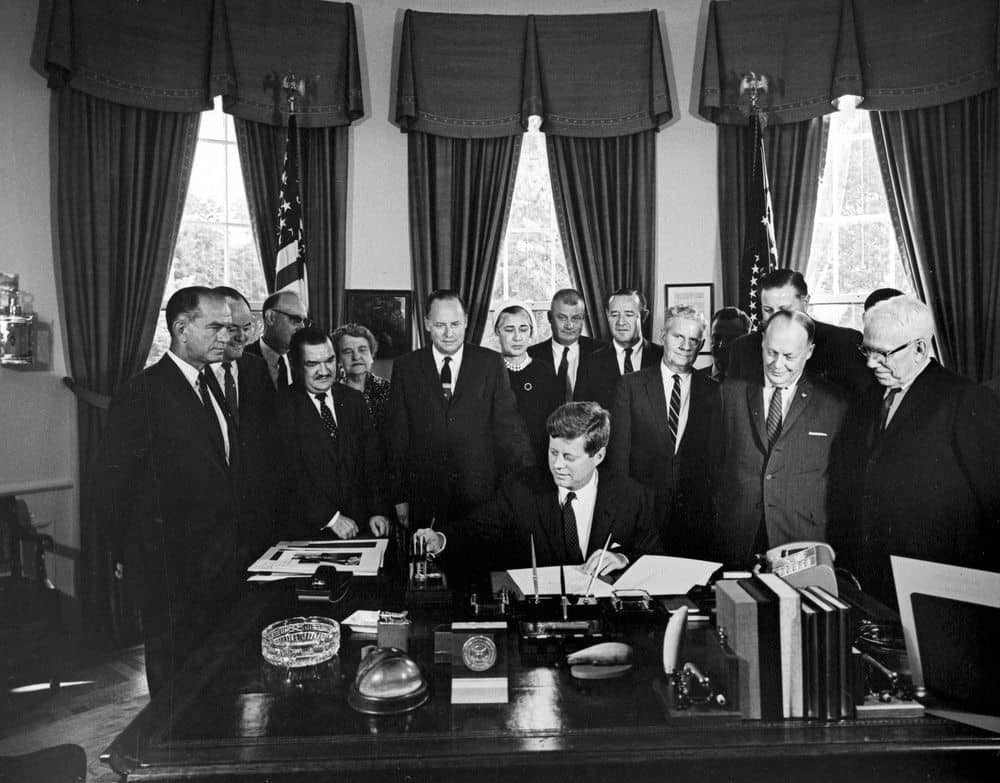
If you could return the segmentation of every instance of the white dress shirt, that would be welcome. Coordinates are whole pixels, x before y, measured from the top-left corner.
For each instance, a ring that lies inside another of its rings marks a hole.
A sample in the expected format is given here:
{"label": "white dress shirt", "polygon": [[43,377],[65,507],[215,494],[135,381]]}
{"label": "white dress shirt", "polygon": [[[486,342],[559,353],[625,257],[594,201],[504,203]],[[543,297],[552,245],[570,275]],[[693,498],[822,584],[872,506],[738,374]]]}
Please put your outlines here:
{"label": "white dress shirt", "polygon": [[[801,377],[801,374],[795,378],[793,382],[781,388],[782,402],[782,424],[787,416],[791,403],[794,398],[798,382]],[[771,398],[776,388],[765,376],[764,395],[764,408],[765,414],[769,409]]]}
{"label": "white dress shirt", "polygon": [[678,451],[686,428],[690,407],[690,399],[692,379],[692,375],[690,371],[682,373],[670,369],[661,360],[660,367],[665,396],[667,415],[669,419],[670,403],[674,381],[672,376],[677,375],[680,381],[680,407],[678,416],[677,431],[675,446],[675,455]]}
{"label": "white dress shirt", "polygon": [[[644,341],[641,339],[632,346],[631,361],[634,372],[642,367],[641,363]],[[620,346],[616,341],[612,341],[616,354],[617,362],[620,376],[625,374],[624,364],[625,360],[625,347]]]}
{"label": "white dress shirt", "polygon": [[[200,405],[204,404],[200,389],[200,374],[198,370],[169,350],[165,353],[178,367],[192,388]],[[226,419],[221,407],[209,389],[209,397],[218,421],[224,444],[227,464],[230,456],[230,447]]]}
{"label": "white dress shirt", "polygon": [[[573,490],[577,496],[573,502],[573,508],[576,520],[581,556],[586,560],[595,507],[598,483],[598,472],[595,470],[589,482],[578,490]],[[560,507],[562,507],[570,490],[560,486],[558,490],[558,500]]]}
{"label": "white dress shirt", "polygon": [[438,374],[440,376],[446,356],[451,359],[450,365],[452,380],[452,388],[453,392],[457,387],[461,364],[464,353],[464,343],[454,354],[448,355],[441,353],[436,347],[432,346],[432,354],[434,359]]}
{"label": "white dress shirt", "polygon": [[[324,402],[330,411],[333,418],[334,422],[338,424],[332,393],[328,390],[325,394]],[[307,396],[320,417],[322,417],[320,402],[315,395],[318,393],[307,392]],[[324,527],[332,530],[334,525],[341,515],[339,509],[335,513]]]}
{"label": "white dress shirt", "polygon": [[[222,366],[222,362],[217,362],[209,365],[211,368],[224,394],[225,394],[225,371]],[[238,364],[235,360],[230,362],[230,369],[234,382],[236,391],[237,405],[239,404],[239,375]]]}
{"label": "white dress shirt", "polygon": [[[567,371],[568,382],[571,390],[575,390],[580,353],[580,347],[579,342],[575,342],[572,346],[568,346],[569,350],[567,357],[568,366]],[[551,344],[554,367],[557,374],[561,363],[565,346],[561,345],[553,339]]]}

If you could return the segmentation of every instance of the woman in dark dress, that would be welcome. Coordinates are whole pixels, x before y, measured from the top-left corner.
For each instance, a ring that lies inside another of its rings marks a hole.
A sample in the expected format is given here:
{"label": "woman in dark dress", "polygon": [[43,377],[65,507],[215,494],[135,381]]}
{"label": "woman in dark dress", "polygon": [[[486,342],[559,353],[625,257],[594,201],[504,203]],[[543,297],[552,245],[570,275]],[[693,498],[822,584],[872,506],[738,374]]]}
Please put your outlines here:
{"label": "woman in dark dress", "polygon": [[372,332],[365,326],[355,323],[349,323],[339,327],[332,333],[331,340],[338,360],[341,383],[362,392],[376,429],[380,430],[384,420],[389,397],[390,381],[371,372],[372,365],[378,349],[378,343]]}
{"label": "woman in dark dress", "polygon": [[512,304],[501,309],[497,316],[494,327],[513,390],[517,399],[518,408],[527,428],[537,463],[541,465],[547,464],[548,441],[546,419],[563,401],[564,392],[552,368],[545,363],[533,361],[527,352],[534,333],[534,318],[528,308],[520,304]]}

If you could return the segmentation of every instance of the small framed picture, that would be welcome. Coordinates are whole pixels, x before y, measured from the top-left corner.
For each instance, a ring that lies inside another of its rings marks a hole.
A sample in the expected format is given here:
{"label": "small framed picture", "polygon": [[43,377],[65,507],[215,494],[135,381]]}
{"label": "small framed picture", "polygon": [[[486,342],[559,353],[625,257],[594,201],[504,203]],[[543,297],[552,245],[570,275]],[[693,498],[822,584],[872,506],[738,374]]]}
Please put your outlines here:
{"label": "small framed picture", "polygon": [[[710,324],[714,310],[714,285],[710,283],[695,283],[691,284],[665,284],[665,309],[679,305],[687,305],[701,312],[705,318],[706,324]],[[702,350],[701,355],[710,355],[710,340],[706,340],[705,347],[709,350]]]}
{"label": "small framed picture", "polygon": [[372,331],[379,344],[377,359],[391,359],[412,351],[413,334],[412,315],[412,292],[403,290],[367,290],[355,289],[346,291],[346,301],[347,321],[359,323]]}

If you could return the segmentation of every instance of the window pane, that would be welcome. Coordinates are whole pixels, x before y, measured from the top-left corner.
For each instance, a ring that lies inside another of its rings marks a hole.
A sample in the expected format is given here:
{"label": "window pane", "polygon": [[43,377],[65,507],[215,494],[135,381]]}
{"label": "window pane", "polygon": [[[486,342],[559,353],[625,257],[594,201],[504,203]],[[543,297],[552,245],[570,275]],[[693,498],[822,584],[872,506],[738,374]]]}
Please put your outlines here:
{"label": "window pane", "polygon": [[182,220],[195,220],[221,222],[225,220],[225,197],[226,153],[225,146],[217,143],[206,142],[198,144],[193,164],[190,183]]}
{"label": "window pane", "polygon": [[243,177],[236,145],[229,144],[227,148],[227,179],[228,201],[228,222],[245,224],[249,225],[249,212]]}
{"label": "window pane", "polygon": [[199,133],[199,139],[208,139],[222,141],[226,139],[226,124],[232,124],[232,118],[223,112],[221,106],[221,98],[216,97],[213,109],[202,113],[200,122]]}
{"label": "window pane", "polygon": [[259,306],[267,296],[266,287],[263,270],[251,232],[249,227],[230,226],[229,231],[229,247],[230,255],[228,284],[240,291],[255,305]]}
{"label": "window pane", "polygon": [[177,288],[193,285],[218,285],[224,282],[225,227],[194,221],[188,221],[182,224],[174,254],[173,269],[173,280]]}

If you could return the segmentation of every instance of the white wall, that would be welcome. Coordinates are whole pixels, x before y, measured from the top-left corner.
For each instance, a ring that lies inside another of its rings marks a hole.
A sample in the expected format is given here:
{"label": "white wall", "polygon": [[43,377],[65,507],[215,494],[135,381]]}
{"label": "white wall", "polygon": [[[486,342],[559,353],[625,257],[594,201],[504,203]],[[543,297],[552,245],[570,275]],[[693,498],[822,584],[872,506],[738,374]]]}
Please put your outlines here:
{"label": "white wall", "polygon": [[[42,479],[76,479],[77,463],[75,400],[60,380],[67,373],[63,350],[63,326],[59,310],[53,263],[50,225],[49,92],[43,79],[28,67],[37,9],[36,0],[4,0],[0,5],[0,162],[0,236],[4,245],[0,257],[0,270],[20,274],[20,286],[36,315],[51,331],[51,339],[42,353],[49,353],[48,369],[23,371],[0,367],[0,492],[14,484]],[[58,550],[64,553],[49,559],[49,571],[60,590],[74,593],[74,551],[79,547],[76,489],[29,495],[27,499],[37,525],[56,539]]]}
{"label": "white wall", "polygon": [[[49,92],[42,77],[30,70],[28,63],[38,0],[0,0],[0,187],[0,229],[4,247],[0,269],[20,273],[22,289],[28,293],[41,320],[52,325],[52,356],[49,370],[24,372],[0,368],[0,487],[38,477],[76,477],[76,417],[74,400],[59,379],[68,373],[64,356],[64,330],[58,305],[50,225]],[[426,0],[409,7],[427,11],[479,13],[583,13],[657,9],[671,80],[674,120],[657,135],[657,267],[654,318],[663,317],[662,286],[668,282],[715,282],[718,304],[721,279],[718,242],[715,127],[692,115],[692,89],[700,67],[699,42],[708,0],[660,0],[654,3],[611,0],[472,0],[465,2]],[[352,130],[347,282],[348,288],[410,288],[405,136],[390,123],[393,43],[406,6],[383,0],[356,0],[367,114]],[[29,502],[38,522],[47,527],[67,554],[55,557],[51,566],[60,589],[73,593],[73,550],[79,546],[76,489],[30,496]]]}

